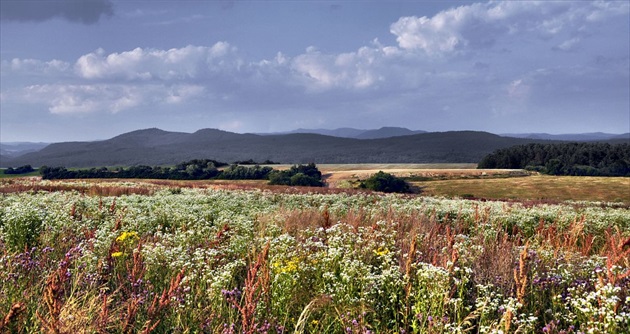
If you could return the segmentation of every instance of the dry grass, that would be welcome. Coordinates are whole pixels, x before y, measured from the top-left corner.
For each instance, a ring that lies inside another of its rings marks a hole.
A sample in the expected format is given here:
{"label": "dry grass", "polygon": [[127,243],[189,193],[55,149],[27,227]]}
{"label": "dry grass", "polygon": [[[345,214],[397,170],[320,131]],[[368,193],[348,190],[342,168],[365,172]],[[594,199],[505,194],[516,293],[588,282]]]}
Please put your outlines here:
{"label": "dry grass", "polygon": [[[321,193],[360,192],[356,188],[360,180],[364,180],[381,170],[399,177],[410,178],[410,183],[422,191],[422,195],[490,199],[562,201],[568,200],[585,201],[620,202],[630,206],[630,178],[618,177],[581,177],[532,175],[525,177],[529,173],[522,170],[514,170],[498,169],[494,170],[476,169],[474,164],[324,164],[318,166],[323,175],[328,187],[301,187],[271,186],[264,180],[212,180],[190,181],[168,180],[149,180],[87,179],[78,184],[61,181],[55,182],[41,183],[37,177],[6,179],[0,180],[0,193],[8,193],[32,191],[66,191],[75,190],[90,196],[114,196],[134,194],[150,195],[160,188],[202,188],[234,190],[250,190],[257,189],[281,193]],[[272,165],[277,169],[287,168],[291,165]],[[120,182],[130,183],[124,187],[120,187]],[[424,179],[428,181],[418,181]]]}
{"label": "dry grass", "polygon": [[436,196],[458,196],[493,199],[541,200],[553,200],[562,201],[566,200],[587,201],[620,202],[630,205],[630,178],[618,177],[581,177],[536,175],[527,177],[485,179],[473,179],[443,180],[423,182],[414,182],[413,185],[420,187],[425,195]]}
{"label": "dry grass", "polygon": [[[256,215],[252,231],[230,221],[204,239],[171,245],[185,249],[201,249],[230,263],[232,256],[243,260],[240,271],[227,271],[234,279],[222,287],[220,300],[208,298],[206,281],[214,276],[201,277],[196,269],[211,265],[219,268],[221,260],[182,261],[173,268],[150,261],[149,245],[163,242],[161,235],[150,230],[146,236],[129,237],[116,210],[125,208],[124,199],[111,202],[107,216],[114,225],[102,224],[109,232],[110,248],[101,250],[97,267],[89,273],[98,275],[95,281],[84,280],[79,249],[94,249],[96,229],[87,234],[68,232],[67,247],[56,245],[45,258],[54,258],[51,271],[44,270],[27,282],[23,280],[0,311],[0,332],[25,332],[28,327],[43,333],[134,333],[195,332],[201,327],[212,333],[237,331],[243,333],[266,333],[272,325],[289,326],[287,331],[306,332],[364,332],[373,325],[374,332],[393,333],[419,326],[419,332],[446,332],[446,328],[418,322],[420,311],[429,312],[443,323],[453,319],[472,332],[486,326],[519,333],[519,315],[533,314],[537,319],[536,328],[540,329],[551,320],[545,310],[555,305],[552,297],[579,285],[591,289],[610,283],[624,288],[616,296],[614,314],[628,314],[623,302],[628,294],[630,238],[624,228],[587,229],[588,216],[578,216],[566,226],[541,220],[537,228],[509,226],[510,218],[498,218],[512,209],[508,204],[494,217],[490,207],[478,201],[473,212],[460,211],[439,216],[437,207],[431,210],[375,202],[367,205],[362,201],[350,205],[347,211],[330,209],[328,201],[315,196],[310,199],[311,205],[294,206],[287,195],[286,204],[274,210],[246,211],[246,226],[250,226],[249,217]],[[338,273],[362,275],[363,271],[344,271],[348,265],[366,268],[370,274],[381,275],[385,293],[365,294],[372,286],[360,286],[360,276],[351,276],[347,289],[333,290],[353,296],[367,296],[363,305],[325,294],[316,288],[328,283],[322,277],[344,277]],[[498,295],[517,298],[521,309],[508,309],[503,313],[466,308],[452,308],[451,299],[469,306],[479,305],[477,285],[491,286]],[[420,294],[426,286],[417,274],[424,272],[424,263],[444,269],[448,274],[443,295]],[[131,185],[172,189],[178,187],[257,186],[249,183],[197,181],[135,181]],[[287,233],[293,238],[272,238],[281,246],[297,250],[300,267],[289,273],[274,273],[274,260],[294,258],[274,249],[268,237]],[[582,271],[580,265],[589,256],[606,259],[596,278]],[[499,179],[432,181],[427,183],[466,181],[491,181],[520,182],[534,177]],[[24,268],[22,258],[9,255],[7,268]],[[574,322],[554,324],[565,328],[574,324],[581,331],[586,320],[579,319]],[[558,263],[569,273],[555,282]],[[606,186],[617,183],[613,178],[598,179]],[[79,220],[74,205],[68,222]],[[558,178],[568,180],[564,187],[575,184],[577,178]],[[620,326],[609,332],[627,332],[627,326]],[[274,310],[274,305],[285,305],[286,311]],[[100,200],[97,212],[107,211]],[[292,191],[290,187],[276,187],[277,191]],[[228,203],[243,197],[226,197]],[[94,181],[87,185],[108,185]],[[34,248],[29,254],[43,254]],[[251,235],[247,240],[236,233]],[[27,310],[36,310],[29,319]],[[352,318],[357,324],[347,328]],[[279,240],[295,240],[285,244]],[[98,205],[92,201],[94,212]],[[340,245],[340,240],[351,243]]]}

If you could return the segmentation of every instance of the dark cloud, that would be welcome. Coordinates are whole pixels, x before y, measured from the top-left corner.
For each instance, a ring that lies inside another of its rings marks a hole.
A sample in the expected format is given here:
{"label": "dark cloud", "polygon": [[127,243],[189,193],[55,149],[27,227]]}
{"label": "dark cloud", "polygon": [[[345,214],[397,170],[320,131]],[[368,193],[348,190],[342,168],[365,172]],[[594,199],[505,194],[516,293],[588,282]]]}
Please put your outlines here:
{"label": "dark cloud", "polygon": [[95,23],[103,16],[109,16],[113,15],[113,7],[110,0],[43,0],[39,1],[21,0],[0,0],[0,19],[3,21],[31,21],[40,22],[55,18],[61,18],[73,22],[85,24],[91,24]]}

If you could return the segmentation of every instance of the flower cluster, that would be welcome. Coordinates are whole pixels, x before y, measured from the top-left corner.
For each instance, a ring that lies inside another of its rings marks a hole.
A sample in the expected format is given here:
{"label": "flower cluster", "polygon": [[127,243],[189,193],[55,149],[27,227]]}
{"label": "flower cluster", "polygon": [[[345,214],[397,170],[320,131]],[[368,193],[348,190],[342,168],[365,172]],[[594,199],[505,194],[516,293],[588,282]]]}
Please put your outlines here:
{"label": "flower cluster", "polygon": [[[90,185],[63,181],[53,184],[63,191],[14,193],[0,197],[0,282],[0,314],[15,314],[0,329],[9,331],[172,332],[230,333],[243,332],[427,333],[448,332],[509,333],[618,333],[630,331],[630,272],[626,242],[630,236],[630,211],[624,207],[596,203],[530,204],[368,194],[298,194],[251,190],[182,189],[176,192],[154,185],[151,192],[110,196],[87,196],[77,188]],[[124,182],[121,189],[134,188],[134,183]],[[51,186],[50,181],[42,181],[40,186]]]}

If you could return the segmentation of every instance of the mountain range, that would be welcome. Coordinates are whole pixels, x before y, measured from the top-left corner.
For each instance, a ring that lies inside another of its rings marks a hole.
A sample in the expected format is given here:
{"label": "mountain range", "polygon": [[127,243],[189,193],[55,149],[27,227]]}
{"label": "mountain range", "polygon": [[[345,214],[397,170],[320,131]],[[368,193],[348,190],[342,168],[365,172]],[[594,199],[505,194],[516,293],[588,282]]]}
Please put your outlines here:
{"label": "mountain range", "polygon": [[269,133],[258,133],[262,135],[270,135],[304,133],[318,134],[323,135],[344,138],[367,139],[376,139],[410,135],[422,133],[426,133],[426,131],[418,130],[412,130],[401,127],[382,127],[378,129],[370,129],[370,130],[350,128],[340,128],[331,130],[325,129],[299,129],[287,132]]}
{"label": "mountain range", "polygon": [[[486,155],[500,148],[535,142],[546,143],[554,142],[547,139],[530,137],[520,138],[501,136],[485,132],[471,131],[432,132],[414,131],[403,128],[386,127],[375,130],[361,130],[348,128],[333,130],[315,130],[301,129],[288,133],[266,134],[240,134],[214,129],[204,129],[191,133],[164,131],[156,128],[133,131],[106,140],[87,142],[67,142],[50,144],[38,151],[9,156],[3,151],[0,157],[0,167],[14,167],[29,164],[33,166],[96,167],[104,166],[157,165],[171,165],[194,159],[212,159],[225,162],[242,161],[246,160],[263,161],[269,160],[281,163],[453,163],[476,163]],[[599,134],[595,136],[610,142],[630,143],[630,135],[613,135]]]}

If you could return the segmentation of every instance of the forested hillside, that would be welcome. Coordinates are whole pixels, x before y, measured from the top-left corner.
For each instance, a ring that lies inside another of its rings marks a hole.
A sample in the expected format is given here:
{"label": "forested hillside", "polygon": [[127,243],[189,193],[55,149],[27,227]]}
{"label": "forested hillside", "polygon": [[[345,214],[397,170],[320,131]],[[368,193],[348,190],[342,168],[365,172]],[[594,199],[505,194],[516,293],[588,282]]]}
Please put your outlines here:
{"label": "forested hillside", "polygon": [[72,142],[52,144],[40,151],[23,155],[7,162],[0,161],[1,167],[12,167],[30,164],[35,167],[45,165],[50,167],[63,166],[70,168],[80,167],[119,166],[137,166],[141,165],[156,166],[173,165],[183,161],[198,159],[209,159],[231,162],[253,159],[258,162],[268,160],[287,164],[314,163],[464,163],[477,162],[496,149],[521,144],[547,141],[504,137],[484,132],[461,131],[425,133],[387,138],[371,139],[342,138],[313,134],[262,135],[246,134],[239,134],[213,129],[203,129],[193,133],[170,132],[157,129],[146,129],[123,134],[108,140],[92,142]]}
{"label": "forested hillside", "polygon": [[497,150],[483,158],[477,168],[497,168],[520,169],[524,168],[554,175],[579,175],[602,176],[630,176],[630,144],[588,143],[565,143],[543,144],[533,143],[535,144],[520,145]]}

